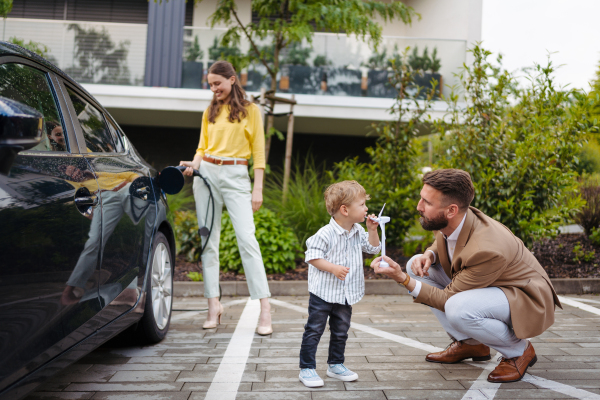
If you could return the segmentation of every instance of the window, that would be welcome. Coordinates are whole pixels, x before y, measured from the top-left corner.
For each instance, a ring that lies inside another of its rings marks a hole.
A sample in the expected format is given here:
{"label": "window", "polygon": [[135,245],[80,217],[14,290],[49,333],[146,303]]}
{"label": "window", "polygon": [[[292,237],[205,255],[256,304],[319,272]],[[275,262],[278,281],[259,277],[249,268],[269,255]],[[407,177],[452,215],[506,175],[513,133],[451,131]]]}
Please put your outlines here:
{"label": "window", "polygon": [[118,128],[114,125],[110,118],[105,118],[107,122],[114,141],[116,144],[116,151],[120,153],[125,151],[122,142],[122,134]]}
{"label": "window", "polygon": [[0,64],[0,96],[16,101],[31,107],[42,113],[44,117],[45,128],[40,144],[31,149],[33,151],[68,151],[68,142],[63,127],[62,119],[59,112],[56,101],[49,83],[47,74],[32,67],[26,65],[14,63]]}
{"label": "window", "polygon": [[88,152],[94,152],[105,153],[116,152],[117,148],[112,134],[109,130],[102,114],[99,110],[69,88],[67,86],[67,91],[75,109],[76,114],[82,130]]}

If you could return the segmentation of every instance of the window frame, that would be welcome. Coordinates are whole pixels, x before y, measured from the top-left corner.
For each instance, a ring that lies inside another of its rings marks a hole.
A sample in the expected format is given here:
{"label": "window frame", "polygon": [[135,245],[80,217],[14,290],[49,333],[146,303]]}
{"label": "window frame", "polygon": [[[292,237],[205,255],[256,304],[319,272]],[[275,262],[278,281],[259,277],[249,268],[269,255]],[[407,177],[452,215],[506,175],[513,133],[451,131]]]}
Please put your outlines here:
{"label": "window frame", "polygon": [[72,91],[98,110],[101,114],[107,130],[110,132],[109,121],[107,117],[108,113],[95,99],[83,91],[79,89],[77,85],[59,77],[58,79],[68,112],[69,112],[72,126],[77,137],[77,141],[79,145],[79,153],[86,156],[103,157],[121,156],[128,153],[128,145],[127,147],[122,139],[118,137],[114,139],[120,140],[123,151],[119,152],[88,152],[84,134],[75,109],[67,90],[68,89]]}
{"label": "window frame", "polygon": [[[67,139],[67,151],[51,151],[53,150],[44,151],[33,149],[26,150],[19,152],[19,155],[28,156],[66,156],[80,153],[80,147],[76,136],[73,131],[73,125],[70,116],[65,114],[66,106],[61,88],[57,81],[56,74],[44,66],[22,57],[8,55],[0,57],[0,65],[9,64],[20,64],[38,70],[46,76],[52,96],[53,96],[57,110],[63,126],[64,133]],[[44,121],[47,119],[44,116]]]}

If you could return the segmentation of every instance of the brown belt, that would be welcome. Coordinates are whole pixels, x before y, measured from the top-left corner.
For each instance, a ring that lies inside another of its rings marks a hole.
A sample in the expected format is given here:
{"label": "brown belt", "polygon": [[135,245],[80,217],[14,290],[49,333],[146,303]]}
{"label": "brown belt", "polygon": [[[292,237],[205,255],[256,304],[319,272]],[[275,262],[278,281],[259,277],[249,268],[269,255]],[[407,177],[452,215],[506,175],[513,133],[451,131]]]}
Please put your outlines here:
{"label": "brown belt", "polygon": [[219,165],[248,165],[248,161],[246,160],[234,159],[236,160],[226,160],[203,156],[203,161],[204,161]]}

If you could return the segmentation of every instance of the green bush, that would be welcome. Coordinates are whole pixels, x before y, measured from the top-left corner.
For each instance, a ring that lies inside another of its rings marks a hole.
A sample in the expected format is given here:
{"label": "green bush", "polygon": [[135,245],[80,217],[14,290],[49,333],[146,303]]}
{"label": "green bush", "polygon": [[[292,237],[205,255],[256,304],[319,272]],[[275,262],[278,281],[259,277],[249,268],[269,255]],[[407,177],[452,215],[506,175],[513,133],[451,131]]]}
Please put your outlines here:
{"label": "green bush", "polygon": [[[300,254],[302,250],[294,233],[274,212],[262,207],[258,212],[254,213],[254,219],[256,230],[256,235],[261,251],[266,273],[282,273],[295,268],[295,260]],[[175,235],[179,237],[180,246],[177,254],[184,254],[188,261],[196,261],[198,257],[198,252],[201,247],[201,238],[198,233],[198,226],[195,212],[189,211],[175,211],[175,222],[174,227]],[[241,257],[239,253],[236,235],[228,213],[225,211],[222,216],[222,223],[219,250],[220,267],[223,272],[231,271],[243,274],[243,267]]]}
{"label": "green bush", "polygon": [[[174,195],[167,195],[167,202],[168,206],[167,215],[167,219],[173,228],[174,226],[177,254],[181,253],[179,249],[183,246],[186,250],[182,251],[186,256],[189,261],[193,261],[193,250],[189,258],[188,255],[193,247],[187,242],[189,242],[191,226],[179,227],[177,225],[187,224],[180,218],[176,223],[176,211],[190,211],[194,210],[194,198],[191,187],[190,185],[185,185],[179,193]],[[193,225],[195,225],[197,233],[197,222],[194,217]],[[183,219],[187,219],[186,215]],[[182,228],[185,231],[181,231]]]}
{"label": "green bush", "polygon": [[591,238],[594,229],[600,228],[600,182],[597,177],[586,175],[582,181],[579,191],[583,200],[585,201],[585,205],[582,206],[575,216],[575,222],[582,226],[586,234]]}
{"label": "green bush", "polygon": [[[367,205],[371,211],[377,213],[386,202],[384,214],[390,216],[391,220],[386,226],[387,243],[398,247],[403,246],[405,236],[418,214],[416,210],[421,185],[417,172],[417,153],[416,137],[422,133],[427,112],[431,107],[436,83],[429,91],[410,94],[405,90],[411,86],[415,72],[404,60],[400,66],[392,61],[393,68],[392,85],[399,89],[397,97],[390,111],[394,120],[373,124],[373,133],[378,136],[375,146],[365,149],[370,157],[370,163],[359,163],[357,159],[346,160],[336,164],[331,174],[334,180],[355,180],[364,186],[371,199]],[[425,100],[416,100],[418,96],[425,96]],[[402,59],[406,59],[406,51]]]}
{"label": "green bush", "polygon": [[288,194],[283,204],[283,174],[281,170],[275,170],[267,176],[263,192],[264,206],[277,214],[284,223],[291,228],[296,235],[301,245],[304,246],[306,239],[315,234],[320,228],[328,223],[331,218],[326,209],[323,193],[332,182],[323,166],[316,167],[313,158],[307,157],[302,167],[299,162],[295,162],[296,167],[291,174],[288,186]]}
{"label": "green bush", "polygon": [[201,238],[198,233],[198,224],[196,214],[194,211],[180,211],[171,212],[174,217],[172,226],[173,226],[176,243],[177,253],[178,255],[182,254],[185,256],[186,260],[192,262],[198,259],[197,251],[200,249],[201,243]]}
{"label": "green bush", "polygon": [[[284,273],[291,269],[295,269],[295,260],[302,250],[297,238],[293,231],[286,225],[282,219],[269,209],[262,207],[258,212],[254,213],[254,220],[256,228],[256,236],[260,247],[265,268],[267,273]],[[243,267],[234,230],[228,212],[223,212],[221,238],[219,248],[221,270],[243,273]]]}
{"label": "green bush", "polygon": [[477,45],[471,51],[475,60],[471,67],[465,67],[459,76],[465,99],[454,93],[449,97],[450,116],[436,125],[443,138],[448,132],[452,143],[446,159],[438,165],[444,168],[461,168],[471,174],[476,189],[473,205],[508,227],[527,244],[538,238],[556,234],[560,225],[572,219],[583,203],[579,196],[572,196],[577,191],[576,170],[580,146],[591,132],[588,115],[589,99],[575,90],[563,90],[554,86],[553,77],[555,69],[550,60],[546,66],[535,65],[528,87],[519,89],[513,76],[488,60],[491,53]]}
{"label": "green bush", "polygon": [[577,172],[581,174],[584,173],[595,173],[600,172],[600,146],[595,138],[592,138],[581,150],[578,156],[579,160],[579,163],[577,167]]}

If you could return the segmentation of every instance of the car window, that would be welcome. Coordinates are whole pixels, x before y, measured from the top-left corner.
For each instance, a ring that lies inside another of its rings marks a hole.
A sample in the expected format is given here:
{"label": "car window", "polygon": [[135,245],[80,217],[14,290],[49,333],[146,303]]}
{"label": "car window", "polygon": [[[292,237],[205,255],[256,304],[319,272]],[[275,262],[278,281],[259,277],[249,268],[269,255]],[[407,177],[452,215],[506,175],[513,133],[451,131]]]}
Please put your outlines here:
{"label": "car window", "polygon": [[110,118],[105,118],[107,122],[114,141],[116,145],[116,151],[119,152],[124,152],[124,148],[122,142],[122,134],[118,128],[114,125]]}
{"label": "car window", "polygon": [[113,137],[107,126],[102,113],[95,107],[76,93],[71,89],[67,87],[67,91],[75,109],[83,134],[88,152],[116,152],[117,150]]}
{"label": "car window", "polygon": [[63,122],[49,82],[49,78],[47,74],[30,66],[16,63],[8,63],[0,65],[0,96],[14,100],[36,109],[44,115],[44,131],[41,142],[30,150],[37,151],[68,151],[68,141],[65,134]]}

